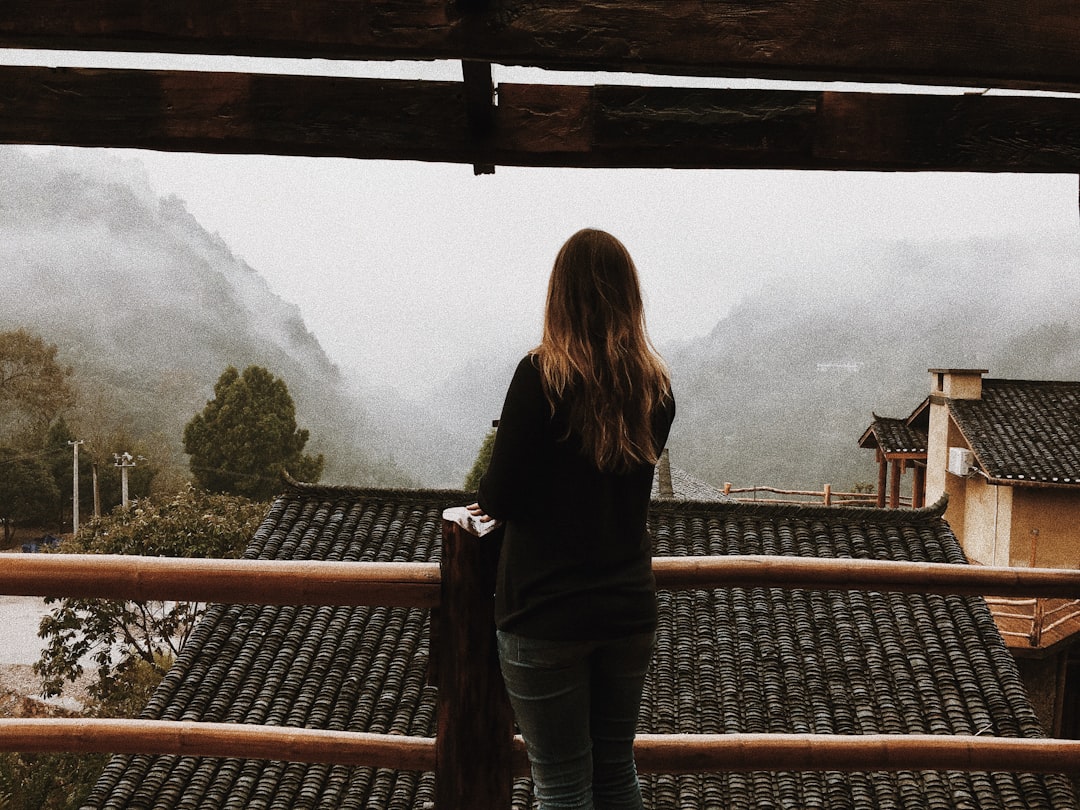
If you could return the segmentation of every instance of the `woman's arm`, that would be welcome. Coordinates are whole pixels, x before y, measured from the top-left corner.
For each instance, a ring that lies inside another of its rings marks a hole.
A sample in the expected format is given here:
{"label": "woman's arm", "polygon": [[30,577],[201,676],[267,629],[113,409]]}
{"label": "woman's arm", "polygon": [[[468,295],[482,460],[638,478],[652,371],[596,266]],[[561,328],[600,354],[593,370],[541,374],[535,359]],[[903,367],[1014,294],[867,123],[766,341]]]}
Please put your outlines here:
{"label": "woman's arm", "polygon": [[520,362],[508,389],[499,422],[488,468],[479,484],[474,514],[505,520],[519,516],[526,504],[536,499],[536,473],[542,462],[542,451],[546,425],[550,418],[550,409],[543,391],[539,372],[531,355]]}

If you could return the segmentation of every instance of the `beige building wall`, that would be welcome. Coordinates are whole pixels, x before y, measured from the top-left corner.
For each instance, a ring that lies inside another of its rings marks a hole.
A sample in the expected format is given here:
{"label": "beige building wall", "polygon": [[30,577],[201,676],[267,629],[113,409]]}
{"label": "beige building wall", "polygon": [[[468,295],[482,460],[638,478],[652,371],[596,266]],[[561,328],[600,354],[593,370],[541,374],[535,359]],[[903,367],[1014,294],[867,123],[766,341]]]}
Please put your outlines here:
{"label": "beige building wall", "polygon": [[1014,491],[1010,562],[1013,566],[1029,566],[1033,557],[1035,567],[1060,568],[1080,568],[1080,491],[1048,488],[1016,487]]}
{"label": "beige building wall", "polygon": [[979,478],[966,479],[964,529],[963,534],[958,536],[970,561],[980,564],[1005,566],[1009,565],[1013,496],[1013,491],[1011,487],[994,486]]}

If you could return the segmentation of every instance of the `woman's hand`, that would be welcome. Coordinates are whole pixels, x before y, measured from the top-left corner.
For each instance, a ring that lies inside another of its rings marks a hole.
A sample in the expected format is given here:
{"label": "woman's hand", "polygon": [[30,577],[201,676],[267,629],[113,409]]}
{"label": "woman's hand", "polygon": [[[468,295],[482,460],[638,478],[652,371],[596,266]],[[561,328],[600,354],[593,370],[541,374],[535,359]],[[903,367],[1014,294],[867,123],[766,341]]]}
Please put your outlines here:
{"label": "woman's hand", "polygon": [[466,509],[469,511],[470,515],[476,518],[483,523],[490,522],[495,519],[491,516],[484,513],[478,503],[473,503],[466,506]]}

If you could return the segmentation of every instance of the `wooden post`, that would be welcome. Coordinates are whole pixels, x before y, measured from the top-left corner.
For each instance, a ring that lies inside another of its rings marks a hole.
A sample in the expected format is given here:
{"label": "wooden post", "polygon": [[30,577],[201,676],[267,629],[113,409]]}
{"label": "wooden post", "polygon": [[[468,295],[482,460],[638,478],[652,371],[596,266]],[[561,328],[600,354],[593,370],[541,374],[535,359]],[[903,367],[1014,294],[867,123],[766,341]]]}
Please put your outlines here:
{"label": "wooden post", "polygon": [[886,494],[888,474],[888,470],[886,458],[880,449],[877,450],[877,458],[879,467],[878,471],[877,494],[877,507],[884,508],[886,504]]}
{"label": "wooden post", "polygon": [[889,508],[895,508],[899,507],[900,501],[900,489],[902,469],[900,460],[895,459],[890,462],[892,479],[889,486]]}
{"label": "wooden post", "polygon": [[1029,634],[1029,641],[1032,647],[1037,647],[1040,645],[1044,622],[1044,599],[1036,598],[1033,610],[1032,619],[1031,630]]}
{"label": "wooden post", "polygon": [[450,521],[443,521],[442,595],[436,644],[438,660],[437,674],[436,809],[507,810],[511,806],[513,718],[498,665],[493,615],[495,574],[501,531],[479,539]]}
{"label": "wooden post", "polygon": [[913,467],[912,502],[912,507],[917,509],[925,506],[926,473],[926,469],[925,465],[918,462],[914,462]]}
{"label": "wooden post", "polygon": [[831,485],[825,483],[823,493],[823,500],[825,506],[830,506],[832,502],[831,494]]}

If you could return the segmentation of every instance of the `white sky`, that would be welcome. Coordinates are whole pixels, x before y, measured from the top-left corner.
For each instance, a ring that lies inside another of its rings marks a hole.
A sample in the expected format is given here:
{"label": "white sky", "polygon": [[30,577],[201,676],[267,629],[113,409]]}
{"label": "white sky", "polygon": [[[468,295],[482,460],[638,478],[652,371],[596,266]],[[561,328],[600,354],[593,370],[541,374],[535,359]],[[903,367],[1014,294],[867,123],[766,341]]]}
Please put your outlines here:
{"label": "white sky", "polygon": [[[774,274],[797,270],[803,260],[831,249],[880,239],[1075,232],[1079,226],[1077,177],[1061,175],[841,173],[833,172],[525,169],[498,167],[494,175],[474,177],[471,166],[356,160],[186,154],[108,150],[143,164],[152,187],[161,195],[177,194],[208,231],[217,233],[285,299],[296,304],[333,360],[373,381],[411,390],[444,374],[448,359],[483,358],[490,344],[509,343],[524,349],[537,339],[547,274],[559,245],[580,226],[609,229],[627,244],[639,267],[646,292],[650,329],[657,344],[706,334],[733,303]],[[0,64],[28,64],[299,72],[459,80],[457,63],[352,63],[79,53],[0,51]],[[495,81],[681,84],[697,81],[667,77],[559,74],[496,68]],[[739,86],[745,82],[712,80],[712,86]]]}

